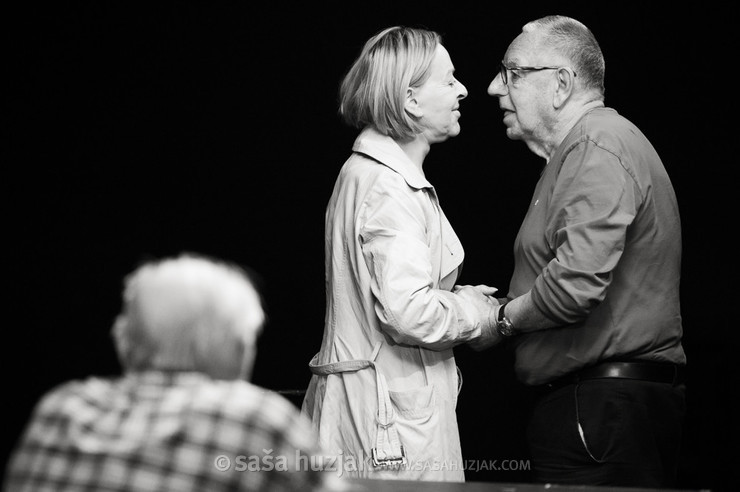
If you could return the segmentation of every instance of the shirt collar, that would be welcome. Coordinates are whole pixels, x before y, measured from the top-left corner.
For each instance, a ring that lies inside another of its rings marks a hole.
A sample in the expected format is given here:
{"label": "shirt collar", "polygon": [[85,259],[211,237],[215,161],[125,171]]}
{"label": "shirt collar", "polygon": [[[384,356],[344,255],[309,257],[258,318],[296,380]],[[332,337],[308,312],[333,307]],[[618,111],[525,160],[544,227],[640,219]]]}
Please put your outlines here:
{"label": "shirt collar", "polygon": [[158,369],[147,369],[143,370],[126,372],[124,380],[136,386],[155,386],[196,385],[210,379],[207,375],[193,370],[180,370],[172,369],[168,370]]}
{"label": "shirt collar", "polygon": [[423,171],[416,166],[408,157],[397,143],[390,137],[382,135],[378,131],[371,127],[367,127],[360,134],[355,141],[352,150],[356,152],[364,154],[373,159],[385,165],[401,175],[410,187],[418,189],[427,188],[433,188],[424,176]]}

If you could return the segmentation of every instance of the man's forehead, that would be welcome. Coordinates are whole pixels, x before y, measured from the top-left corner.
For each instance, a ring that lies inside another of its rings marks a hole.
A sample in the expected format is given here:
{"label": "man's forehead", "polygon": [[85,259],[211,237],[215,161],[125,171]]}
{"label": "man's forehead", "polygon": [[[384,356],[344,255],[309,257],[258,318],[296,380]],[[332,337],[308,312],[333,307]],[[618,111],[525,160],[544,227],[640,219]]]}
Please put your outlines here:
{"label": "man's forehead", "polygon": [[544,49],[541,43],[541,36],[533,32],[523,32],[513,40],[506,52],[504,60],[509,63],[520,65],[528,65],[537,62],[539,58],[543,57],[548,50]]}

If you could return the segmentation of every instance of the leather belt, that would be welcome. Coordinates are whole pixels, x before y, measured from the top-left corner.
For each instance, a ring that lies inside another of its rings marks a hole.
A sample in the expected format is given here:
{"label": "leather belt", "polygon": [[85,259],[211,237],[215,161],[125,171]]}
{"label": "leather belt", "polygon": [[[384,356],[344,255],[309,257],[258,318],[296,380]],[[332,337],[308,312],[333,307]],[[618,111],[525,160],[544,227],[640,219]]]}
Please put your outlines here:
{"label": "leather belt", "polygon": [[683,366],[670,363],[640,362],[605,362],[583,369],[543,385],[549,389],[553,389],[587,380],[602,379],[629,379],[671,384],[675,385],[683,382]]}

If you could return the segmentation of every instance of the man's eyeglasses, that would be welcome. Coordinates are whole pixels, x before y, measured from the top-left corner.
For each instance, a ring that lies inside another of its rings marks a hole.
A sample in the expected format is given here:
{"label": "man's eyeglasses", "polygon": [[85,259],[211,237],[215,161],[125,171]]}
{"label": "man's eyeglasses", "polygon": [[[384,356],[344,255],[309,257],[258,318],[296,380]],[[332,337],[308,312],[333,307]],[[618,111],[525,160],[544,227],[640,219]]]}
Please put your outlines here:
{"label": "man's eyeglasses", "polygon": [[500,72],[503,83],[506,85],[508,84],[508,71],[530,71],[553,70],[558,70],[564,68],[568,69],[572,71],[574,76],[576,76],[576,72],[567,67],[535,66],[517,66],[507,67],[502,61],[500,64]]}

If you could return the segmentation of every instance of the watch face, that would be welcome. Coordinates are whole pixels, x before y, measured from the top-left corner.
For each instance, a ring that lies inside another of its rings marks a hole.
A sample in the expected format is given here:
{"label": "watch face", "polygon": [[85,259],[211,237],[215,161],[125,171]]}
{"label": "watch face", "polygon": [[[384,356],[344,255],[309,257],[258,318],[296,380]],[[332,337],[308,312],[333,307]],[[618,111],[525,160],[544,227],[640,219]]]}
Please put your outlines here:
{"label": "watch face", "polygon": [[514,330],[513,326],[511,322],[508,318],[504,317],[497,325],[498,331],[502,336],[509,337],[514,335]]}

